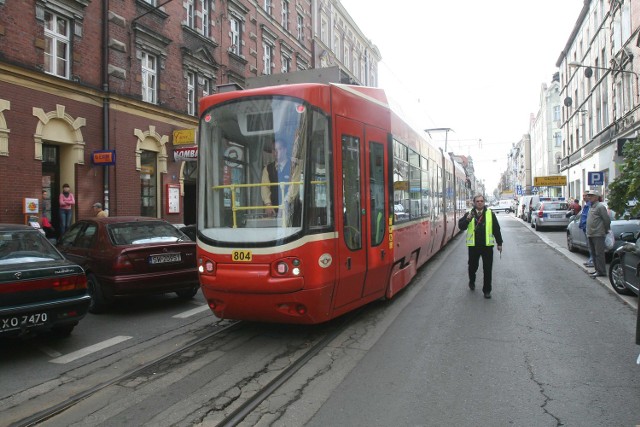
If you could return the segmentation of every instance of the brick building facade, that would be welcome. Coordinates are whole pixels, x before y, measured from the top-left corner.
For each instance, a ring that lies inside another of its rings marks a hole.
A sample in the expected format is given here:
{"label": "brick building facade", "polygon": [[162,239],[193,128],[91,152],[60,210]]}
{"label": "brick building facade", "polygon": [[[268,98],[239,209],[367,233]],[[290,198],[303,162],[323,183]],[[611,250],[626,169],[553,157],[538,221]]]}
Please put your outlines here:
{"label": "brick building facade", "polygon": [[[39,217],[44,206],[55,227],[57,223],[57,198],[65,182],[69,184],[77,200],[73,219],[94,215],[91,206],[96,202],[104,203],[111,215],[147,215],[166,218],[173,223],[191,223],[195,221],[195,162],[175,161],[172,155],[179,131],[192,135],[197,125],[198,99],[230,84],[243,86],[246,78],[264,75],[313,68],[312,0],[169,0],[31,0],[23,2],[0,0],[0,179],[3,195],[0,199],[0,223],[25,222],[24,198],[39,200]],[[167,185],[179,185],[181,212],[172,214],[167,208]],[[95,165],[96,154],[104,151],[115,153],[115,165]],[[42,200],[42,189],[48,190],[48,199]]]}

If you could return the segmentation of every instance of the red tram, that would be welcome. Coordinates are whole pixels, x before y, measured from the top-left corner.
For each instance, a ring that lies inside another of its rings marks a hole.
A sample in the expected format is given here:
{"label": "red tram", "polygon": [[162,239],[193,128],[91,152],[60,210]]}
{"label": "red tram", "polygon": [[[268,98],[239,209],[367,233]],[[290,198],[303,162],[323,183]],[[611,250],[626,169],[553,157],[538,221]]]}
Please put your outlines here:
{"label": "red tram", "polygon": [[216,94],[200,100],[197,248],[201,288],[210,308],[220,318],[307,324],[324,322],[377,299],[392,297],[410,282],[419,267],[437,252],[455,235],[457,218],[464,213],[470,194],[463,168],[413,130],[391,110],[382,89],[336,84],[296,84]]}

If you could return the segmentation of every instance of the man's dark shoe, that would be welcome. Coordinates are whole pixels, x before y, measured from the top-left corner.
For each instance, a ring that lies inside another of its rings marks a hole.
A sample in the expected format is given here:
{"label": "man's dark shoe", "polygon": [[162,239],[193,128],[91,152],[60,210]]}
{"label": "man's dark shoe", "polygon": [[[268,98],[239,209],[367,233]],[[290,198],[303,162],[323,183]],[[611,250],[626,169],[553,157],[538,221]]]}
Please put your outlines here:
{"label": "man's dark shoe", "polygon": [[591,275],[596,274],[596,271],[587,271],[587,274]]}
{"label": "man's dark shoe", "polygon": [[491,294],[489,293],[484,293],[484,298],[487,299],[491,299]]}
{"label": "man's dark shoe", "polygon": [[468,287],[469,285],[469,289],[473,291],[474,289],[475,291],[475,284],[473,282],[469,282]]}

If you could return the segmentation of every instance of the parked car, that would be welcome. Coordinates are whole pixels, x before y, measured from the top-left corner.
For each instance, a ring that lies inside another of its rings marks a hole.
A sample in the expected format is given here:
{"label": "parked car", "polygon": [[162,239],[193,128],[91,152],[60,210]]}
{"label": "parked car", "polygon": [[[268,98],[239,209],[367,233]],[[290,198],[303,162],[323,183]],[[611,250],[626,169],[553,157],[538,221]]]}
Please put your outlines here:
{"label": "parked car", "polygon": [[88,293],[85,273],[80,266],[69,261],[54,247],[40,231],[29,226],[0,224],[0,337],[11,336],[19,336],[37,332],[50,330],[61,336],[68,336],[87,312],[91,299]]}
{"label": "parked car", "polygon": [[[609,215],[611,219],[611,229],[615,237],[615,241],[612,249],[606,249],[605,254],[609,259],[617,248],[627,243],[620,237],[622,233],[632,233],[640,231],[640,218],[626,219],[615,219],[615,213],[609,209]],[[581,213],[570,217],[571,221],[567,227],[567,248],[572,252],[580,251],[589,252],[588,243],[584,231],[579,228]]]}
{"label": "parked car", "polygon": [[566,228],[570,222],[569,206],[568,203],[561,201],[544,201],[538,203],[534,209],[531,216],[531,227],[535,228],[537,232],[542,229],[555,228],[559,227]]}
{"label": "parked car", "polygon": [[62,236],[58,244],[60,251],[71,260],[82,266],[86,272],[89,291],[93,301],[88,311],[96,313],[103,311],[120,296],[175,292],[180,298],[192,298],[199,290],[199,283],[196,262],[196,244],[183,233],[168,222],[161,219],[141,217],[109,217],[83,220],[77,222]]}
{"label": "parked car", "polygon": [[612,286],[615,291],[620,294],[635,294],[637,297],[640,293],[640,231],[634,232],[625,232],[621,233],[620,237],[625,243],[617,249],[613,254],[609,270],[609,279]]}
{"label": "parked car", "polygon": [[518,217],[528,222],[529,222],[529,214],[530,210],[529,207],[531,200],[533,196],[531,195],[526,195],[521,197],[519,202],[518,209]]}
{"label": "parked car", "polygon": [[494,212],[503,212],[510,213],[514,211],[514,201],[512,200],[499,200],[497,203],[490,207],[490,209]]}

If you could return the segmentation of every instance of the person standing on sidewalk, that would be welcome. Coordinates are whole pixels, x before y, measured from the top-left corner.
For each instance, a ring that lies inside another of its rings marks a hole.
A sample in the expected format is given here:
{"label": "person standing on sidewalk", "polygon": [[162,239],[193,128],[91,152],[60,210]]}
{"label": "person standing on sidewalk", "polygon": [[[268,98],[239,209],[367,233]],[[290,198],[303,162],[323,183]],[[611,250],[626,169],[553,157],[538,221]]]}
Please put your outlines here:
{"label": "person standing on sidewalk", "polygon": [[591,206],[590,198],[588,195],[588,191],[585,191],[583,195],[583,199],[585,203],[582,209],[580,218],[579,227],[584,232],[587,245],[589,253],[589,258],[586,262],[582,264],[588,267],[594,267],[593,260],[593,256],[591,252],[591,248],[589,244],[589,240],[586,234],[586,224],[589,210]]}
{"label": "person standing on sidewalk", "polygon": [[458,221],[458,225],[461,230],[466,230],[466,241],[468,248],[469,257],[468,261],[469,287],[472,291],[475,290],[475,281],[480,259],[482,257],[483,267],[483,293],[485,298],[491,298],[492,282],[493,246],[497,244],[497,251],[502,252],[502,245],[503,241],[498,221],[496,215],[491,210],[486,208],[483,195],[476,195],[473,200],[474,208]]}
{"label": "person standing on sidewalk", "polygon": [[595,271],[589,273],[592,278],[606,276],[605,245],[605,237],[609,230],[611,225],[611,221],[606,206],[600,202],[600,193],[596,190],[590,190],[588,193],[591,203],[587,218],[586,229],[589,245],[593,258],[593,262],[595,267]]}
{"label": "person standing on sidewalk", "polygon": [[65,232],[71,225],[72,219],[72,209],[76,202],[73,194],[70,190],[69,184],[65,183],[62,188],[63,190],[59,196],[60,226],[60,236],[62,236]]}

